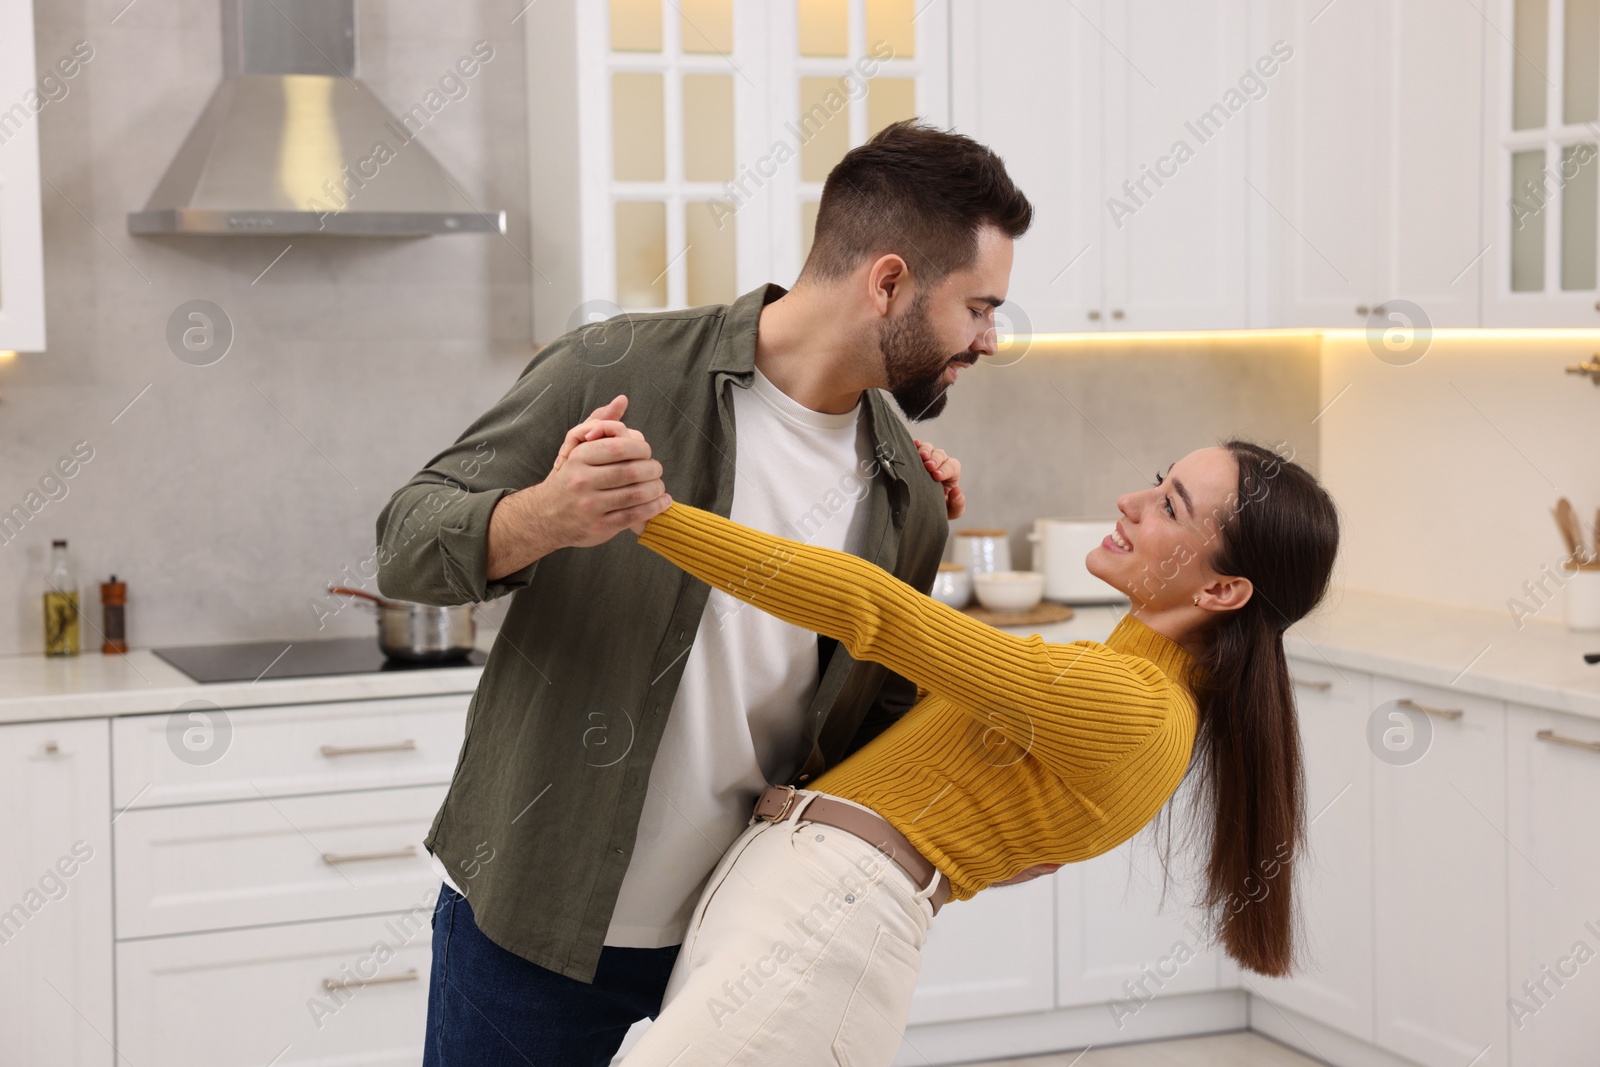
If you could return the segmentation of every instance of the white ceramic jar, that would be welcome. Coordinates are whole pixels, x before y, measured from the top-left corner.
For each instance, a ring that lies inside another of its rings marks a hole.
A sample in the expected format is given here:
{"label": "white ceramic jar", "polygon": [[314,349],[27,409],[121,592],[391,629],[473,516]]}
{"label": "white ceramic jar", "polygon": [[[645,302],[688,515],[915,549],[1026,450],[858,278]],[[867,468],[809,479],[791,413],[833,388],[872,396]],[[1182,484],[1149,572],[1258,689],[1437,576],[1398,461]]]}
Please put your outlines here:
{"label": "white ceramic jar", "polygon": [[969,529],[954,531],[953,562],[965,566],[971,575],[1011,570],[1011,558],[1006,531],[1002,529]]}

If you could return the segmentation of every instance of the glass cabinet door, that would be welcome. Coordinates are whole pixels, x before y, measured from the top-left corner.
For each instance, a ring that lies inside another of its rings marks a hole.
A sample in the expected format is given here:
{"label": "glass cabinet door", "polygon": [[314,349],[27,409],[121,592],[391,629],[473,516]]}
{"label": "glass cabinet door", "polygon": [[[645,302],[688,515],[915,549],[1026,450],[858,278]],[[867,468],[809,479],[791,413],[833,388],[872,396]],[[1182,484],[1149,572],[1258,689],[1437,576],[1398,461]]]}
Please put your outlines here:
{"label": "glass cabinet door", "polygon": [[919,115],[942,126],[947,121],[944,58],[947,15],[944,0],[918,5],[908,0],[608,0],[605,42],[607,144],[602,206],[588,214],[609,258],[617,306],[642,311],[727,302],[763,281],[793,284],[809,247],[824,178],[845,153],[890,123]]}
{"label": "glass cabinet door", "polygon": [[1501,190],[1490,216],[1505,236],[1492,300],[1513,309],[1511,320],[1523,325],[1600,325],[1600,306],[1594,303],[1597,285],[1597,225],[1600,215],[1600,77],[1600,0],[1511,0],[1511,38],[1503,42],[1496,189]]}

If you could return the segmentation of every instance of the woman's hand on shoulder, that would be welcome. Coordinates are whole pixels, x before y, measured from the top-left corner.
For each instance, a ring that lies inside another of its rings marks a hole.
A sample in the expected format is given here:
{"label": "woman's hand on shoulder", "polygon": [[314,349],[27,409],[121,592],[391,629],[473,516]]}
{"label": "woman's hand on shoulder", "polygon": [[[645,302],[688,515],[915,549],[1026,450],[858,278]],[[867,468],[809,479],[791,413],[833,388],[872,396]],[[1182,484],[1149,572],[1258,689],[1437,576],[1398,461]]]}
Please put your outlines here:
{"label": "woman's hand on shoulder", "polygon": [[965,509],[965,497],[959,485],[961,462],[931,444],[913,439],[925,468],[936,481],[940,482],[944,492],[948,520],[960,519]]}

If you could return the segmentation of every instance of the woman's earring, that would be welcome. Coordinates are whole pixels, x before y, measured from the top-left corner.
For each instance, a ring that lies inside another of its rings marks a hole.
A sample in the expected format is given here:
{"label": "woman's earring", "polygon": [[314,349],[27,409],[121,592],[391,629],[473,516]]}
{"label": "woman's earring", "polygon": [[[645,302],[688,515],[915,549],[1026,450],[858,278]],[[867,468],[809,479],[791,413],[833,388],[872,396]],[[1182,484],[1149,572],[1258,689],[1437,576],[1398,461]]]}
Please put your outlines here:
{"label": "woman's earring", "polygon": [[1197,594],[1193,599],[1194,604],[1197,606],[1199,605],[1200,599]]}

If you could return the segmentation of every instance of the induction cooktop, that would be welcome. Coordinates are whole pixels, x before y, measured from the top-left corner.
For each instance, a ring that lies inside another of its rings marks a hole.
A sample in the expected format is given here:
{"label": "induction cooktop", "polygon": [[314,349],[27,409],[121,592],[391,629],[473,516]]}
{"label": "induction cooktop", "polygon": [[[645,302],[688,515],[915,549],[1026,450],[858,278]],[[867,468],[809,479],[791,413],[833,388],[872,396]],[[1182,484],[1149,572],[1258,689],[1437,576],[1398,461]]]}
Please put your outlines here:
{"label": "induction cooktop", "polygon": [[356,674],[483,665],[488,656],[479,649],[456,659],[422,662],[391,659],[382,652],[374,638],[341,638],[298,641],[275,641],[155,648],[152,652],[199,683],[211,683],[348,674]]}

